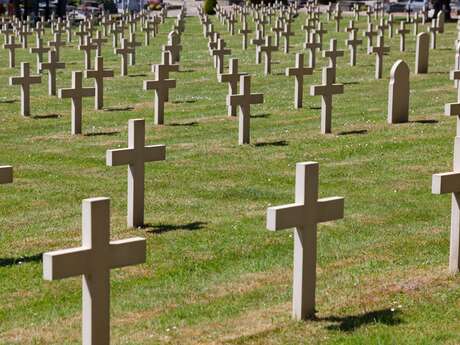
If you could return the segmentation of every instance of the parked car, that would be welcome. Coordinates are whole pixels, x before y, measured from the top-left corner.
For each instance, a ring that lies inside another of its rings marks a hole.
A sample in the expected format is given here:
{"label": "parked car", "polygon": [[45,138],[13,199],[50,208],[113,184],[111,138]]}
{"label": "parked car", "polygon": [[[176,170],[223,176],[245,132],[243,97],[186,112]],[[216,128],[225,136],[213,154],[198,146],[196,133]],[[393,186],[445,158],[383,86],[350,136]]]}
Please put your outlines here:
{"label": "parked car", "polygon": [[80,7],[79,9],[84,13],[87,14],[92,14],[97,15],[101,13],[103,8],[103,5],[97,2],[91,1],[84,1]]}
{"label": "parked car", "polygon": [[421,12],[425,6],[428,10],[431,8],[431,4],[429,0],[409,0],[407,3],[407,5],[406,10],[410,12]]}
{"label": "parked car", "polygon": [[400,1],[396,2],[392,2],[386,3],[384,5],[384,11],[388,13],[403,12],[405,12],[408,4],[408,1]]}

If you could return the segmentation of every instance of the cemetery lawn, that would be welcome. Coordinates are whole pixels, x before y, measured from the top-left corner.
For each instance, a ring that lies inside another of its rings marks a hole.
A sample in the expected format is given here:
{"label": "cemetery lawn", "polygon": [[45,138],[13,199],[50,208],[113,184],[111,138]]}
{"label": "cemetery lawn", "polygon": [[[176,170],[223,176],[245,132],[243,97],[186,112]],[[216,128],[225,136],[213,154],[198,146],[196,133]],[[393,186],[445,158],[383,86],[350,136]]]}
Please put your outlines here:
{"label": "cemetery lawn", "polygon": [[[252,91],[264,93],[265,104],[252,107],[251,145],[237,146],[237,120],[226,116],[227,85],[218,83],[199,20],[195,17],[187,18],[179,73],[171,74],[178,84],[165,107],[165,126],[153,127],[153,92],[142,91],[142,80],[152,79],[150,64],[160,62],[160,46],[165,43],[172,19],[161,27],[161,33],[148,48],[137,49],[137,65],[129,69],[130,77],[119,77],[119,58],[107,44],[103,53],[106,67],[115,68],[116,78],[106,81],[105,111],[93,111],[93,99],[84,99],[83,136],[70,137],[70,101],[47,96],[47,78],[32,87],[31,118],[19,116],[19,87],[8,87],[8,77],[19,74],[19,61],[30,61],[35,71],[35,56],[20,50],[15,71],[7,68],[7,51],[0,51],[0,164],[14,166],[15,183],[0,186],[0,344],[79,344],[81,340],[81,278],[49,282],[42,280],[41,253],[81,245],[81,202],[83,198],[102,196],[111,197],[112,240],[143,235],[147,240],[147,264],[115,270],[111,273],[112,344],[457,344],[460,338],[460,277],[447,274],[450,222],[450,196],[431,195],[431,174],[452,171],[453,143],[456,131],[456,119],[443,116],[444,103],[456,102],[456,90],[448,76],[454,62],[455,24],[447,24],[446,34],[438,36],[438,49],[430,52],[430,74],[411,77],[410,123],[390,126],[386,122],[389,69],[401,57],[414,70],[415,39],[408,36],[406,53],[399,53],[399,37],[384,41],[392,47],[384,62],[384,80],[374,81],[375,56],[365,55],[365,40],[359,50],[356,67],[348,67],[348,51],[338,64],[337,81],[345,84],[345,94],[334,97],[332,135],[320,135],[320,97],[308,97],[309,85],[318,84],[325,59],[320,59],[314,75],[305,77],[304,109],[293,108],[294,79],[284,75],[285,67],[292,67],[305,35],[300,29],[304,15],[294,22],[291,54],[274,53],[271,77],[263,77],[263,65],[255,65],[254,47],[241,51],[241,35],[230,36],[223,25],[212,19],[240,62],[240,70],[253,74]],[[320,162],[320,196],[345,196],[345,219],[318,225],[317,319],[306,322],[291,321],[292,231],[270,232],[265,229],[266,207],[294,202],[295,162],[312,161]],[[146,118],[147,144],[167,144],[167,161],[146,164],[146,228],[126,230],[126,167],[105,167],[105,150],[127,147],[127,121],[133,118]],[[77,51],[75,42],[60,53],[68,68],[58,72],[58,88],[70,86],[71,70],[83,69],[83,52]],[[335,34],[334,22],[329,22],[325,42],[336,36],[343,50],[346,33]],[[366,24],[364,15],[360,22],[360,37]],[[344,29],[349,19],[341,21]]]}

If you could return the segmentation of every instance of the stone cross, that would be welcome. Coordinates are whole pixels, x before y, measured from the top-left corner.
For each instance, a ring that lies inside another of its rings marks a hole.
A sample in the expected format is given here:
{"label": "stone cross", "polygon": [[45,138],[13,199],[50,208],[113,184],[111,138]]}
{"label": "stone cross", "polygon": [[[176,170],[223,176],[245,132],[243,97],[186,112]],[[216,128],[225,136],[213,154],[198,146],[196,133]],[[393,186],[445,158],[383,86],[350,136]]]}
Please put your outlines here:
{"label": "stone cross", "polygon": [[180,37],[177,33],[176,31],[173,31],[168,34],[168,44],[163,46],[163,50],[166,51],[170,51],[171,53],[172,62],[175,63],[179,62],[180,58],[180,51],[182,50],[182,46],[180,44]]}
{"label": "stone cross", "polygon": [[355,26],[354,21],[355,20],[351,20],[350,19],[349,24],[346,28],[345,31],[349,33],[357,32],[359,29]]}
{"label": "stone cross", "polygon": [[21,85],[21,116],[30,116],[30,86],[33,84],[37,84],[41,83],[41,76],[34,76],[30,74],[30,64],[22,61],[21,66],[21,76],[11,77],[9,81],[10,85]]}
{"label": "stone cross", "polygon": [[286,76],[294,76],[295,78],[294,104],[295,108],[302,108],[303,104],[303,84],[305,75],[311,75],[314,69],[310,64],[310,67],[304,67],[304,54],[300,53],[296,53],[296,63],[294,68],[286,68]]}
{"label": "stone cross", "polygon": [[[218,74],[217,78],[219,82],[226,82],[228,85],[228,95],[233,95],[237,94],[238,90],[238,83],[241,77],[247,73],[240,73],[238,70],[238,58],[231,58],[229,61],[229,73],[225,74]],[[237,106],[232,106],[230,105],[227,107],[228,111],[228,116],[237,116]]]}
{"label": "stone cross", "polygon": [[439,31],[439,27],[438,27],[435,19],[433,19],[429,28],[430,35],[431,37],[431,41],[430,48],[432,49],[436,49],[437,44],[436,43],[436,35]]}
{"label": "stone cross", "polygon": [[48,62],[46,63],[41,63],[40,66],[40,70],[44,71],[45,70],[49,71],[48,72],[48,94],[51,95],[56,95],[56,73],[58,69],[64,69],[65,67],[65,63],[61,62],[58,61],[56,57],[56,51],[52,50],[48,52]]}
{"label": "stone cross", "polygon": [[265,43],[265,39],[263,38],[261,30],[256,30],[256,36],[255,38],[251,40],[251,44],[255,45],[256,47],[256,64],[260,64],[261,62],[261,54],[260,47]]}
{"label": "stone cross", "polygon": [[246,21],[244,21],[243,24],[242,29],[239,30],[239,32],[242,36],[242,48],[243,50],[247,50],[248,44],[248,35],[253,32],[248,27],[248,25]]}
{"label": "stone cross", "polygon": [[164,104],[168,98],[169,89],[176,87],[176,80],[170,79],[166,79],[165,74],[161,73],[161,68],[157,65],[155,76],[155,80],[145,80],[143,86],[144,91],[151,90],[155,90],[154,111],[154,124],[159,125],[164,124]]}
{"label": "stone cross", "polygon": [[377,36],[377,31],[374,31],[373,28],[373,24],[371,23],[368,24],[368,29],[363,34],[363,36],[367,37],[367,51],[369,55],[372,51],[373,41],[373,37],[376,36]]}
{"label": "stone cross", "polygon": [[285,23],[283,32],[281,34],[284,38],[284,53],[289,53],[289,48],[290,48],[289,44],[290,40],[290,36],[294,36],[294,32],[291,31],[291,27],[289,23]]}
{"label": "stone cross", "polygon": [[[322,46],[323,39],[323,35],[324,35],[329,31],[323,28],[323,24],[322,22],[318,22],[317,27],[317,29],[313,31],[318,35],[318,41],[321,46]],[[320,48],[321,50],[321,47]]]}
{"label": "stone cross", "polygon": [[48,47],[44,47],[42,38],[38,38],[36,41],[36,47],[34,47],[30,48],[30,53],[35,53],[37,62],[36,64],[37,68],[37,73],[40,73],[40,65],[43,61],[43,54],[49,52],[50,50],[50,48]]}
{"label": "stone cross", "polygon": [[62,99],[63,98],[71,98],[72,103],[71,112],[72,123],[71,126],[71,135],[82,134],[82,101],[84,97],[95,97],[95,88],[83,87],[83,73],[79,71],[72,71],[72,88],[58,89],[58,97]]}
{"label": "stone cross", "polygon": [[271,74],[271,64],[272,52],[276,51],[279,49],[275,46],[277,45],[272,45],[272,37],[270,36],[266,36],[265,41],[265,45],[264,45],[260,47],[261,55],[262,53],[265,57],[265,61],[264,70],[265,75],[267,75]]}
{"label": "stone cross", "polygon": [[403,52],[405,51],[405,35],[410,33],[410,30],[406,29],[404,20],[403,22],[402,20],[400,23],[400,29],[397,31],[400,36],[400,51]]}
{"label": "stone cross", "polygon": [[9,40],[7,44],[4,44],[4,49],[7,49],[9,53],[9,68],[14,68],[16,65],[16,52],[15,54],[16,49],[17,49],[21,48],[21,44],[19,44],[15,43],[15,37],[13,36],[9,36]]}
{"label": "stone cross", "polygon": [[129,47],[132,48],[132,52],[129,55],[129,60],[130,66],[134,66],[136,62],[136,48],[141,46],[142,45],[141,43],[136,41],[136,35],[135,33],[131,33],[129,37],[130,37],[129,43]]}
{"label": "stone cross", "polygon": [[296,163],[295,203],[281,206],[269,207],[267,211],[267,229],[273,231],[294,228],[294,257],[293,280],[293,303],[292,308],[293,318],[297,320],[305,320],[315,316],[315,303],[317,247],[317,224],[343,218],[344,214],[344,197],[333,197],[318,199],[319,173],[319,164],[315,162]]}
{"label": "stone cross", "polygon": [[61,34],[59,33],[55,33],[54,36],[54,40],[49,42],[48,44],[51,48],[52,46],[56,52],[56,57],[59,62],[60,58],[60,48],[65,46],[66,44],[61,39]]}
{"label": "stone cross", "polygon": [[415,70],[415,74],[425,74],[428,72],[429,50],[429,34],[425,32],[422,32],[417,35],[416,44],[416,51]]}
{"label": "stone cross", "polygon": [[224,69],[224,59],[225,55],[229,55],[231,54],[231,50],[227,48],[225,48],[225,42],[224,40],[219,38],[217,42],[217,48],[212,51],[212,54],[215,58],[216,64],[217,74],[219,74],[223,73]]}
{"label": "stone cross", "polygon": [[284,30],[282,21],[281,19],[277,19],[277,20],[274,27],[273,26],[272,31],[274,34],[275,41],[274,43],[279,49],[279,44],[282,31]]}
{"label": "stone cross", "polygon": [[322,47],[321,43],[317,42],[316,39],[316,34],[317,33],[313,32],[311,34],[308,42],[304,43],[304,48],[308,50],[309,52],[309,63],[310,67],[315,68],[316,66],[316,50],[321,48]]}
{"label": "stone cross", "polygon": [[[337,9],[336,13],[334,17],[334,19],[336,22],[336,32],[340,32],[340,20],[343,18],[340,9]],[[339,6],[338,3],[337,5]]]}
{"label": "stone cross", "polygon": [[413,17],[412,19],[413,27],[413,35],[416,36],[418,35],[418,24],[422,22],[422,19],[420,17],[418,12],[416,12]]}
{"label": "stone cross", "polygon": [[83,200],[82,207],[82,246],[80,247],[43,253],[43,275],[45,280],[55,280],[82,275],[82,345],[110,345],[110,270],[130,265],[144,263],[146,259],[146,240],[138,237],[110,242],[110,198],[92,198]]}
{"label": "stone cross", "polygon": [[121,44],[121,48],[117,48],[113,51],[117,54],[121,56],[121,76],[127,76],[128,74],[128,55],[132,53],[133,49],[129,45],[127,38],[123,38]]}
{"label": "stone cross", "polygon": [[388,36],[389,38],[393,38],[394,31],[393,29],[393,25],[396,23],[394,19],[393,14],[389,14],[389,16],[387,22],[388,31],[389,35]]}
{"label": "stone cross", "polygon": [[84,43],[79,45],[79,50],[80,50],[84,52],[84,57],[85,69],[87,70],[91,69],[91,51],[97,49],[97,46],[91,42],[91,38],[89,36],[85,36],[84,39]]}
{"label": "stone cross", "polygon": [[378,36],[377,45],[373,46],[371,51],[376,54],[376,59],[375,78],[377,79],[381,79],[382,77],[383,65],[383,60],[384,54],[390,51],[390,48],[384,46],[384,38],[383,34]]}
{"label": "stone cross", "polygon": [[144,119],[131,119],[128,123],[129,130],[128,139],[129,143],[127,149],[122,149],[108,150],[106,157],[107,166],[111,166],[128,165],[128,205],[127,224],[130,228],[140,227],[144,225],[144,166],[146,162],[159,161],[165,160],[166,150],[165,145],[159,145],[145,146],[145,123]]}
{"label": "stone cross", "polygon": [[[178,72],[179,70],[179,65],[177,64],[173,64],[172,62],[171,53],[168,51],[163,51],[162,54],[161,60],[161,64],[156,64],[152,65],[152,69],[150,70],[154,73],[157,73],[157,69],[161,80],[162,79],[168,79],[169,77],[169,73],[172,72]],[[165,101],[168,101],[168,92],[165,96]]]}
{"label": "stone cross", "polygon": [[248,75],[244,75],[240,77],[240,90],[239,94],[227,96],[227,106],[235,106],[239,107],[239,144],[241,145],[250,143],[250,108],[252,104],[259,104],[263,103],[263,94],[251,94],[251,77]]}
{"label": "stone cross", "polygon": [[[441,194],[452,193],[451,220],[450,245],[449,266],[449,272],[455,274],[459,272],[460,266],[460,90],[457,97],[457,103],[445,104],[445,114],[448,116],[457,116],[457,133],[455,138],[454,147],[453,172],[434,174],[432,178],[432,194]],[[458,80],[460,79],[460,70],[456,70],[451,72],[451,79]]]}
{"label": "stone cross", "polygon": [[94,70],[87,70],[83,73],[85,73],[85,78],[95,78],[95,109],[98,110],[103,108],[103,104],[104,82],[104,78],[110,78],[114,77],[114,71],[111,69],[104,69],[104,64],[102,56],[97,56],[96,58]]}
{"label": "stone cross", "polygon": [[13,181],[13,168],[10,166],[0,166],[0,184],[5,184],[12,183]]}
{"label": "stone cross", "polygon": [[343,57],[345,52],[341,50],[337,50],[337,40],[335,39],[331,39],[330,42],[330,47],[328,51],[323,51],[323,57],[325,58],[329,58],[329,65],[328,67],[332,68],[332,70],[333,76],[332,83],[334,83],[336,79],[336,72],[337,58],[339,57]]}
{"label": "stone cross", "polygon": [[334,70],[330,67],[324,67],[322,71],[322,85],[317,85],[311,86],[310,91],[310,95],[315,96],[319,95],[322,96],[321,111],[321,132],[324,134],[331,133],[332,111],[332,99],[333,95],[340,94],[344,92],[344,84],[334,84],[333,79]]}
{"label": "stone cross", "polygon": [[356,65],[357,47],[362,44],[362,40],[358,40],[357,37],[357,31],[352,31],[349,39],[345,42],[348,47],[349,45],[350,55],[350,63],[351,67]]}
{"label": "stone cross", "polygon": [[387,121],[389,124],[398,123],[403,123],[408,122],[409,110],[410,80],[410,73],[409,68],[403,60],[397,60],[393,66],[390,73],[389,93],[388,100],[388,114]]}
{"label": "stone cross", "polygon": [[107,38],[103,38],[100,31],[97,31],[96,34],[96,38],[91,38],[91,44],[95,46],[96,48],[96,56],[102,56],[102,50],[103,44],[107,42],[108,41]]}
{"label": "stone cross", "polygon": [[150,44],[150,39],[152,35],[153,32],[155,31],[153,26],[153,22],[147,21],[143,27],[142,28],[142,32],[144,32],[144,45],[147,46]]}

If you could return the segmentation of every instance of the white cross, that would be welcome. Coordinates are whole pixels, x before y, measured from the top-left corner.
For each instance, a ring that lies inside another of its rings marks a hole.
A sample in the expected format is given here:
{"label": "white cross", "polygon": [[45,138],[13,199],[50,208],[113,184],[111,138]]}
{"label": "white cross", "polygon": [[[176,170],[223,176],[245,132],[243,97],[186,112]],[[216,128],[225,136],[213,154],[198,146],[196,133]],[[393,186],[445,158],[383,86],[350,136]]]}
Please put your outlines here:
{"label": "white cross", "polygon": [[37,73],[39,73],[41,72],[40,67],[40,65],[43,61],[43,54],[49,52],[50,50],[50,48],[48,47],[44,47],[42,38],[38,38],[36,41],[36,47],[30,48],[30,53],[34,53],[37,54],[36,57],[37,64],[36,62],[37,69]]}
{"label": "white cross", "polygon": [[263,103],[263,94],[251,94],[251,79],[249,75],[244,75],[240,77],[240,90],[239,94],[235,95],[227,95],[227,106],[239,106],[239,144],[241,145],[250,143],[250,108],[251,104],[259,104]]}
{"label": "white cross", "polygon": [[296,108],[302,108],[303,98],[303,84],[305,75],[311,75],[314,69],[310,66],[311,67],[304,67],[304,54],[298,53],[296,55],[296,63],[294,68],[286,68],[286,76],[295,76],[295,95],[294,104]]}
{"label": "white cross", "polygon": [[17,77],[10,77],[10,85],[21,85],[21,116],[30,116],[30,86],[33,84],[37,84],[41,83],[41,76],[36,76],[30,75],[30,64],[22,61],[21,66],[21,75]]}
{"label": "white cross", "polygon": [[314,96],[318,95],[322,96],[321,115],[321,132],[324,134],[331,133],[332,109],[332,96],[338,94],[342,94],[344,91],[344,84],[337,84],[333,83],[333,75],[334,71],[329,67],[324,67],[322,73],[322,81],[323,85],[317,85],[311,86],[310,91],[310,95]]}
{"label": "white cross", "polygon": [[9,52],[9,66],[10,68],[14,68],[16,66],[15,61],[16,63],[15,55],[16,57],[15,50],[21,48],[21,44],[16,44],[15,42],[15,38],[14,36],[10,36],[9,39],[8,44],[4,44],[4,49],[7,49]]}
{"label": "white cross", "polygon": [[375,78],[378,79],[382,79],[383,61],[384,54],[390,51],[390,48],[384,46],[384,36],[379,34],[377,42],[377,45],[372,47],[371,51],[376,54],[376,61]]}
{"label": "white cross", "polygon": [[54,251],[43,254],[43,275],[45,280],[55,280],[82,275],[82,345],[109,345],[110,341],[110,270],[130,265],[144,263],[146,259],[146,239],[138,237],[114,241],[110,241],[110,198],[92,198],[83,200],[82,207],[82,246],[74,248]]}
{"label": "white cross", "polygon": [[356,65],[357,47],[362,44],[362,40],[357,39],[357,31],[352,31],[350,36],[348,40],[346,40],[346,45],[349,46],[350,54],[350,63],[351,67]]}
{"label": "white cross", "polygon": [[344,214],[344,197],[334,197],[318,199],[319,171],[319,164],[315,162],[296,163],[295,203],[282,206],[271,207],[267,209],[267,229],[273,231],[294,228],[294,260],[293,283],[293,318],[297,320],[304,320],[314,316],[315,310],[316,270],[317,248],[317,224],[342,218]]}
{"label": "white cross", "polygon": [[131,119],[128,124],[129,129],[128,140],[128,148],[124,149],[108,150],[106,160],[108,166],[128,165],[128,212],[127,221],[128,227],[139,227],[144,225],[144,164],[148,162],[165,160],[166,149],[164,145],[159,145],[145,146],[145,121],[142,119]]}
{"label": "white cross", "polygon": [[71,98],[72,103],[71,114],[72,119],[71,132],[72,135],[81,134],[82,132],[82,99],[85,97],[95,97],[95,88],[83,87],[83,75],[81,71],[72,71],[72,88],[58,89],[58,98]]}
{"label": "white cross", "polygon": [[123,38],[121,44],[121,48],[118,48],[114,50],[115,55],[116,54],[121,55],[121,76],[127,76],[128,74],[128,55],[132,53],[133,49],[129,46],[129,41],[125,38]]}
{"label": "white cross", "polygon": [[271,74],[271,68],[272,52],[274,52],[278,50],[278,49],[276,45],[272,45],[272,37],[270,36],[266,36],[265,39],[265,45],[264,45],[260,47],[260,51],[265,57],[264,73],[267,75]]}
{"label": "white cross", "polygon": [[[238,89],[238,83],[241,76],[246,75],[246,73],[239,73],[238,68],[238,58],[233,58],[229,60],[229,73],[225,74],[219,74],[217,77],[219,82],[224,82],[228,83],[228,95],[233,95],[237,93]],[[228,116],[236,116],[237,108],[236,106],[228,106]]]}
{"label": "white cross", "polygon": [[110,78],[114,76],[114,71],[111,69],[104,69],[104,64],[102,56],[97,56],[95,63],[95,70],[85,70],[85,78],[95,78],[95,95],[96,93],[95,102],[95,109],[97,110],[103,108],[103,102],[104,96],[103,98],[104,86],[104,78]]}
{"label": "white cross", "polygon": [[65,63],[57,61],[57,55],[56,51],[52,50],[48,52],[48,63],[40,63],[40,70],[45,71],[43,70],[48,70],[48,87],[49,95],[56,95],[56,73],[58,69],[64,69],[65,67]]}

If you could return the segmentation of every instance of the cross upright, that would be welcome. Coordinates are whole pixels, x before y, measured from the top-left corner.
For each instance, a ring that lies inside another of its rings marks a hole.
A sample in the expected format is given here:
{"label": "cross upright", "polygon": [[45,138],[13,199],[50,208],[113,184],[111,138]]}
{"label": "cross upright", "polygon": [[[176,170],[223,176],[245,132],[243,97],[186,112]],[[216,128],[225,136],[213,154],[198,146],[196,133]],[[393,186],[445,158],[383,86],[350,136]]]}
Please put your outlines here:
{"label": "cross upright", "polygon": [[357,39],[357,31],[352,31],[349,39],[347,41],[346,39],[346,44],[349,48],[350,52],[350,63],[351,67],[356,65],[357,47],[362,44],[362,40]]}
{"label": "cross upright", "polygon": [[0,166],[0,184],[5,184],[12,183],[13,181],[13,170],[12,166]]}
{"label": "cross upright", "polygon": [[310,34],[316,27],[314,23],[314,20],[306,18],[308,19],[305,20],[305,24],[301,26],[302,30],[305,31],[305,41],[307,41],[309,40]]}
{"label": "cross upright", "polygon": [[374,31],[373,28],[373,23],[369,23],[368,26],[367,31],[363,32],[363,36],[367,37],[367,51],[369,55],[372,51],[373,41],[373,37],[376,36],[377,36],[377,31]]}
{"label": "cross upright", "polygon": [[144,91],[151,90],[155,90],[154,111],[154,124],[159,125],[164,124],[164,104],[169,97],[169,89],[176,87],[176,80],[170,79],[165,79],[165,74],[161,73],[161,68],[157,67],[155,71],[155,80],[145,80],[143,86]]}
{"label": "cross upright", "polygon": [[37,68],[37,73],[40,73],[40,65],[43,61],[43,54],[49,52],[50,50],[50,48],[48,47],[44,47],[42,38],[38,38],[36,41],[36,47],[34,47],[30,48],[30,53],[32,53],[36,54],[36,58],[37,62],[36,64]]}
{"label": "cross upright", "polygon": [[322,71],[322,85],[315,85],[311,86],[310,91],[310,95],[315,96],[319,95],[322,96],[321,109],[321,132],[324,134],[331,133],[332,113],[332,99],[333,95],[343,94],[344,90],[344,84],[335,84],[333,80],[333,76],[334,72],[331,67],[324,67]]}
{"label": "cross upright", "polygon": [[251,44],[255,45],[256,47],[256,64],[260,64],[261,62],[261,56],[260,47],[265,43],[265,39],[263,38],[261,30],[256,30],[256,36],[255,38],[251,40]]}
{"label": "cross upright", "polygon": [[309,52],[309,63],[310,67],[315,68],[316,66],[316,53],[317,49],[321,49],[322,46],[320,42],[317,42],[316,38],[316,34],[315,32],[311,32],[310,37],[308,42],[304,43],[304,48],[308,50]]}
{"label": "cross upright", "polygon": [[72,87],[70,88],[58,89],[58,97],[62,99],[63,98],[71,98],[72,103],[71,112],[72,123],[71,126],[71,135],[82,134],[82,101],[84,97],[95,97],[95,88],[83,87],[83,73],[80,71],[72,71]]}
{"label": "cross upright", "polygon": [[418,12],[416,12],[413,17],[412,19],[413,27],[413,35],[416,36],[418,35],[418,26],[422,21],[422,19],[420,17]]}
{"label": "cross upright", "polygon": [[128,148],[122,149],[108,150],[106,157],[107,166],[113,166],[128,165],[128,200],[127,223],[128,227],[133,228],[144,226],[144,191],[145,171],[144,166],[146,162],[161,161],[165,160],[166,150],[165,145],[159,145],[145,146],[145,119],[131,119],[128,123]]}
{"label": "cross upright", "polygon": [[272,31],[274,34],[275,41],[274,43],[279,49],[279,45],[281,34],[282,33],[284,29],[283,24],[281,19],[277,19],[275,25],[272,29]]}
{"label": "cross upright", "polygon": [[377,39],[377,45],[373,47],[371,51],[376,54],[376,61],[375,78],[378,79],[382,79],[383,61],[384,54],[390,51],[390,48],[384,46],[384,37],[383,35],[379,35]]}
{"label": "cross upright", "polygon": [[348,25],[345,30],[347,33],[351,33],[356,32],[359,30],[355,25],[353,20],[350,20]]}
{"label": "cross upright", "polygon": [[240,77],[240,90],[239,94],[227,96],[227,106],[235,106],[239,107],[239,144],[241,145],[250,143],[250,108],[252,104],[259,104],[263,103],[263,94],[251,94],[251,77],[248,75],[244,75]]}
{"label": "cross upright", "polygon": [[393,38],[393,26],[396,22],[393,17],[393,14],[389,14],[389,16],[387,20],[387,25],[389,34],[388,36],[389,38]]}
{"label": "cross upright", "polygon": [[95,68],[92,70],[86,70],[84,73],[86,78],[95,78],[95,109],[98,110],[103,108],[103,103],[104,96],[103,98],[104,88],[104,78],[110,78],[114,77],[114,71],[111,69],[104,69],[104,62],[102,56],[97,56],[95,60]]}
{"label": "cross upright", "polygon": [[55,33],[54,36],[54,40],[49,42],[48,43],[49,46],[54,48],[54,49],[56,52],[56,56],[57,60],[60,60],[60,48],[65,46],[66,44],[61,39],[61,34],[59,33]]}
{"label": "cross upright", "polygon": [[285,23],[284,28],[284,29],[281,34],[284,38],[284,53],[289,53],[289,48],[290,36],[294,36],[294,32],[291,31],[291,27],[289,23]]}
{"label": "cross upright", "polygon": [[130,66],[134,66],[136,62],[136,51],[137,47],[139,47],[143,45],[141,43],[136,41],[136,35],[135,33],[131,33],[129,37],[129,47],[132,48],[132,52],[129,55],[129,60]]}
{"label": "cross upright", "polygon": [[431,23],[431,25],[428,30],[429,30],[430,34],[430,48],[432,49],[436,49],[437,44],[436,43],[436,35],[440,30],[437,24],[437,23],[436,19],[433,19]]}
{"label": "cross upright", "polygon": [[406,43],[405,35],[410,33],[410,30],[405,28],[405,21],[401,21],[400,23],[400,27],[397,31],[400,36],[400,51],[403,52],[405,51],[405,41]]}
{"label": "cross upright", "polygon": [[21,85],[21,116],[30,116],[30,86],[33,84],[37,84],[41,83],[41,76],[34,76],[30,74],[30,64],[22,61],[21,66],[21,76],[11,77],[9,81],[10,85]]}
{"label": "cross upright", "polygon": [[22,48],[27,49],[28,47],[28,36],[29,36],[33,33],[29,30],[29,26],[27,25],[22,25],[18,31],[19,32],[17,32],[20,37],[20,40],[22,44]]}
{"label": "cross upright", "polygon": [[127,76],[128,74],[128,56],[133,50],[134,49],[129,46],[128,39],[124,38],[123,38],[121,42],[121,47],[114,50],[115,54],[117,54],[121,56],[121,76]]}
{"label": "cross upright", "polygon": [[239,30],[239,32],[242,36],[242,48],[243,50],[247,50],[248,42],[248,34],[252,33],[252,30],[249,29],[246,21],[244,21],[243,24],[242,29]]}
{"label": "cross upright", "polygon": [[344,214],[344,197],[333,197],[318,199],[319,171],[319,164],[315,162],[296,163],[295,203],[281,206],[269,207],[267,211],[267,229],[273,231],[294,228],[294,251],[292,315],[295,320],[305,320],[315,316],[315,304],[317,248],[317,224],[343,218]]}
{"label": "cross upright", "polygon": [[96,37],[94,39],[92,36],[91,40],[91,44],[95,46],[96,48],[96,55],[97,57],[102,56],[102,48],[104,43],[107,43],[107,38],[102,37],[101,31],[97,31],[96,33]]}
{"label": "cross upright", "polygon": [[286,76],[295,76],[295,95],[294,104],[295,108],[302,108],[303,102],[303,84],[305,75],[312,75],[314,68],[310,66],[311,67],[304,67],[304,54],[300,53],[296,53],[296,62],[295,67],[291,68],[286,68]]}
{"label": "cross upright", "polygon": [[4,44],[4,49],[7,49],[9,53],[9,68],[14,68],[16,65],[16,56],[15,52],[17,48],[18,49],[21,48],[21,44],[19,44],[15,43],[15,37],[13,36],[9,36],[9,40],[7,44]]}
{"label": "cross upright", "polygon": [[271,74],[271,68],[272,52],[274,52],[278,50],[277,46],[276,45],[272,45],[272,37],[270,36],[266,36],[265,41],[265,45],[264,45],[260,47],[261,55],[262,53],[265,57],[265,61],[264,70],[265,75],[267,75]]}
{"label": "cross upright", "polygon": [[59,62],[57,59],[56,54],[57,56],[56,51],[52,50],[48,52],[48,62],[46,63],[41,63],[40,66],[40,70],[44,71],[45,70],[49,71],[48,72],[48,91],[49,95],[56,95],[56,74],[58,69],[64,69],[65,67],[65,63],[63,62]]}
{"label": "cross upright", "polygon": [[[240,80],[241,76],[246,75],[246,73],[240,73],[238,70],[238,58],[231,58],[229,61],[229,73],[225,74],[218,74],[217,78],[219,82],[223,83],[224,82],[228,83],[228,95],[233,95],[237,94],[238,90],[238,83]],[[232,106],[227,106],[228,112],[228,116],[237,116],[237,106]]]}
{"label": "cross upright", "polygon": [[79,40],[79,45],[83,44],[84,42],[85,37],[88,37],[89,35],[89,33],[87,32],[83,23],[82,22],[79,26],[79,31],[75,32],[75,35],[78,36]]}
{"label": "cross upright", "polygon": [[[341,8],[337,8],[336,15],[335,13],[334,19],[336,23],[336,32],[340,32],[340,22],[343,17],[342,18],[342,13],[340,9]],[[339,4],[336,5],[339,6]]]}
{"label": "cross upright", "polygon": [[171,52],[172,62],[174,63],[179,62],[180,58],[180,51],[182,50],[182,46],[180,44],[180,39],[179,34],[175,31],[171,31],[168,35],[168,44],[163,46],[163,50],[165,51],[169,51]]}
{"label": "cross upright", "polygon": [[83,200],[82,205],[82,246],[78,247],[50,252],[43,254],[43,276],[45,280],[57,280],[82,275],[82,345],[110,345],[110,270],[136,264],[144,263],[146,259],[146,242],[144,238],[136,237],[122,240],[110,241],[110,198],[92,198]]}
{"label": "cross upright", "polygon": [[79,50],[80,50],[84,52],[84,57],[85,69],[87,70],[91,69],[91,51],[97,49],[97,47],[93,42],[92,44],[90,36],[85,36],[84,39],[84,43],[79,45]]}
{"label": "cross upright", "polygon": [[144,32],[144,45],[147,46],[150,44],[150,39],[154,31],[153,22],[149,21],[148,20],[142,28],[142,32]]}
{"label": "cross upright", "polygon": [[[318,35],[318,41],[321,45],[322,46],[323,39],[323,35],[327,33],[329,31],[323,28],[323,24],[322,22],[318,22],[317,27],[318,28],[314,30],[314,33]],[[320,48],[321,50],[321,47]]]}
{"label": "cross upright", "polygon": [[323,51],[323,57],[325,58],[329,58],[329,65],[328,67],[332,68],[333,72],[333,77],[332,82],[334,83],[336,79],[336,72],[337,58],[339,57],[343,57],[344,55],[344,51],[342,50],[337,50],[337,40],[335,39],[331,39],[330,42],[330,46],[329,50],[327,50]]}
{"label": "cross upright", "polygon": [[216,64],[217,74],[219,74],[223,73],[224,69],[224,59],[225,55],[229,55],[231,54],[231,50],[225,47],[225,41],[222,39],[218,39],[217,44],[217,48],[212,51],[212,53],[216,60]]}
{"label": "cross upright", "polygon": [[[450,248],[449,263],[449,272],[455,274],[459,272],[460,266],[460,90],[459,90],[456,103],[450,103],[445,105],[445,115],[450,116],[456,116],[457,127],[454,147],[453,172],[434,174],[432,177],[432,194],[441,194],[452,193],[451,216]],[[451,79],[460,80],[460,70],[451,71]]]}
{"label": "cross upright", "polygon": [[125,28],[123,23],[121,21],[119,24],[116,22],[113,23],[112,34],[112,44],[113,48],[117,48],[119,39],[121,40],[124,33]]}

